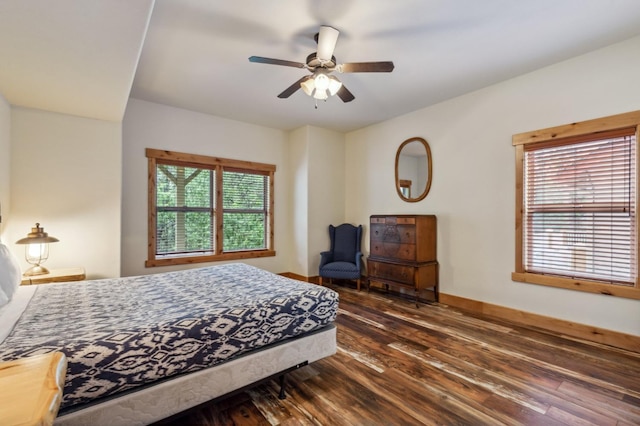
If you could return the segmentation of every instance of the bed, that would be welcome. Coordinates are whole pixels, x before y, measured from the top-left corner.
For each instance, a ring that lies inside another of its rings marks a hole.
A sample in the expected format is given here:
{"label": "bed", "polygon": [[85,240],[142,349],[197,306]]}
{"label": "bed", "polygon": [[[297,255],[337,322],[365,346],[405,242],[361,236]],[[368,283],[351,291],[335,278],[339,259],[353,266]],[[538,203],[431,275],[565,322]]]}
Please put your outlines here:
{"label": "bed", "polygon": [[62,402],[56,425],[148,424],[264,379],[336,353],[335,321],[339,295],[330,289],[290,279],[241,263],[225,265],[134,277],[20,287],[10,303],[0,308],[0,362],[58,350],[67,356],[68,366]]}

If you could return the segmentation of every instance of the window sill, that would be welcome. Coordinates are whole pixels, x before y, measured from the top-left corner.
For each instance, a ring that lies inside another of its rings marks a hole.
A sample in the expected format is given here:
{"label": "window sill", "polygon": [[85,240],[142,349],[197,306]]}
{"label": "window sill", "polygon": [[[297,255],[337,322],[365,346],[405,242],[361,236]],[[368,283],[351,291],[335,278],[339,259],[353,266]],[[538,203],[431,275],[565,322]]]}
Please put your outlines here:
{"label": "window sill", "polygon": [[167,257],[152,259],[145,261],[145,267],[154,267],[176,265],[191,264],[212,262],[245,259],[267,257],[272,257],[276,255],[275,250],[256,250],[254,251],[246,251],[232,252],[215,255],[189,256],[171,257]]}
{"label": "window sill", "polygon": [[640,290],[636,285],[635,287],[595,282],[593,281],[573,279],[551,276],[522,272],[512,272],[512,280],[518,282],[562,288],[610,296],[620,297],[632,299],[640,299]]}

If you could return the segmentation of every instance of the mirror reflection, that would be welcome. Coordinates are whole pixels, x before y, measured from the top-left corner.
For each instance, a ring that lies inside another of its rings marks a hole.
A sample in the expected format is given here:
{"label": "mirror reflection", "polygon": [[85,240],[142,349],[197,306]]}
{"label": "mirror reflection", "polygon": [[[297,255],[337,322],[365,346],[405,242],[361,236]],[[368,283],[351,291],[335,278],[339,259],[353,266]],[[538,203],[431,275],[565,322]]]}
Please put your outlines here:
{"label": "mirror reflection", "polygon": [[396,155],[396,187],[399,195],[403,200],[411,202],[419,201],[426,197],[430,188],[432,171],[431,160],[431,154],[429,146],[426,140],[417,137],[408,139],[401,144]]}

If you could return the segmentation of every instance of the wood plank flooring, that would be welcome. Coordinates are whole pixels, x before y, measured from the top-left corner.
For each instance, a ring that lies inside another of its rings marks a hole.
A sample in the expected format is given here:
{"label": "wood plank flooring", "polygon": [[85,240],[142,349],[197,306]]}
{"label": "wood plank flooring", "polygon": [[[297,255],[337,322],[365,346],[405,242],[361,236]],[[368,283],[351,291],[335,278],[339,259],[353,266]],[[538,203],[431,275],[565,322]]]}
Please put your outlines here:
{"label": "wood plank flooring", "polygon": [[338,319],[338,353],[290,374],[287,378],[287,399],[278,400],[279,385],[273,381],[215,404],[211,403],[172,421],[170,425],[432,425],[640,425],[640,354],[520,326],[503,321],[466,313],[438,304],[421,304],[417,310],[414,301],[378,292],[357,292],[348,285],[331,285],[341,295]]}

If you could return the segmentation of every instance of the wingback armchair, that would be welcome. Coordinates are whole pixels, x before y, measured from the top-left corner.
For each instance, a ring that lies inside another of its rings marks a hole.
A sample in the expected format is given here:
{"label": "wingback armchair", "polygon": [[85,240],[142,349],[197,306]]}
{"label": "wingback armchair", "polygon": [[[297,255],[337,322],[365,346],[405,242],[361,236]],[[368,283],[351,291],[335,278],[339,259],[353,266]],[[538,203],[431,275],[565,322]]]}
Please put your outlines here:
{"label": "wingback armchair", "polygon": [[342,224],[338,226],[329,225],[330,245],[330,251],[325,251],[320,253],[321,257],[319,268],[320,285],[323,285],[323,278],[328,278],[331,280],[334,278],[356,280],[357,284],[357,290],[360,290],[362,270],[362,259],[361,247],[362,225],[356,226],[349,224]]}

